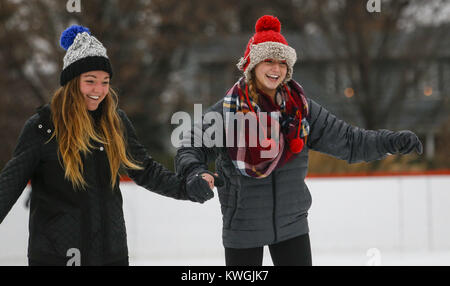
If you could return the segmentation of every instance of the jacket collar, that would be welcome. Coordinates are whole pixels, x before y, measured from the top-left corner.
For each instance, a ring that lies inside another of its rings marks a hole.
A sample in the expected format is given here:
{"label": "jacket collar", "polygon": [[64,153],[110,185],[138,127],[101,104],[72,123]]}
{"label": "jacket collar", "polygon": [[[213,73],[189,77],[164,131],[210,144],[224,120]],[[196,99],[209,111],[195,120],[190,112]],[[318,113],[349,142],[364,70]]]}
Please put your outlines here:
{"label": "jacket collar", "polygon": [[48,104],[42,105],[36,109],[36,110],[39,115],[41,121],[47,123],[52,123],[51,116],[51,111],[50,104],[46,103]]}
{"label": "jacket collar", "polygon": [[37,112],[39,115],[38,125],[37,127],[42,135],[48,139],[50,138],[53,133],[54,129],[54,126],[51,117],[51,111],[50,104],[46,104],[37,108]]}

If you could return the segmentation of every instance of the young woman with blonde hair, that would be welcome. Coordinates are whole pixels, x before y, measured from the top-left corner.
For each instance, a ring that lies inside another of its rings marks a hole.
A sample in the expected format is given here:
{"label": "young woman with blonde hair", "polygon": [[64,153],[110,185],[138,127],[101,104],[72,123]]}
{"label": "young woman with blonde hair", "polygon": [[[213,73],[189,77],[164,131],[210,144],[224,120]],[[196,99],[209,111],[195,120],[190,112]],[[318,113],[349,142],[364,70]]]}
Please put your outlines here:
{"label": "young woman with blonde hair", "polygon": [[50,104],[43,106],[25,123],[13,155],[0,174],[0,224],[15,203],[30,179],[32,188],[30,208],[28,257],[30,265],[66,265],[69,261],[73,250],[78,251],[81,265],[128,265],[127,237],[122,206],[122,198],[119,186],[119,170],[123,169],[137,184],[151,191],[177,199],[198,201],[202,202],[212,196],[210,188],[204,180],[197,178],[188,182],[165,168],[150,157],[138,140],[134,128],[123,110],[118,109],[118,97],[110,85],[112,68],[104,46],[83,26],[71,26],[62,33],[61,46],[67,50],[60,79],[61,86],[55,93]]}

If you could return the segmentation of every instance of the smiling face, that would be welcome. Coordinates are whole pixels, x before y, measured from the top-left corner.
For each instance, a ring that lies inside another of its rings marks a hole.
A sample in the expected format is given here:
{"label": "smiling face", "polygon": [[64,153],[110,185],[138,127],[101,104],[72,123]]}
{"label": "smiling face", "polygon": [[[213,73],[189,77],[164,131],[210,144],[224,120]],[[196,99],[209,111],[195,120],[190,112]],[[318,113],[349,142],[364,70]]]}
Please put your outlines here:
{"label": "smiling face", "polygon": [[90,71],[85,73],[81,74],[80,79],[80,88],[81,92],[85,98],[86,106],[89,111],[93,111],[97,109],[99,105],[107,95],[109,91],[109,81],[110,77],[108,73],[103,71]]}
{"label": "smiling face", "polygon": [[271,59],[267,59],[259,63],[255,67],[255,80],[257,88],[261,90],[270,96],[274,96],[278,87],[284,80],[286,76],[287,72],[287,65],[286,61],[282,61]]}

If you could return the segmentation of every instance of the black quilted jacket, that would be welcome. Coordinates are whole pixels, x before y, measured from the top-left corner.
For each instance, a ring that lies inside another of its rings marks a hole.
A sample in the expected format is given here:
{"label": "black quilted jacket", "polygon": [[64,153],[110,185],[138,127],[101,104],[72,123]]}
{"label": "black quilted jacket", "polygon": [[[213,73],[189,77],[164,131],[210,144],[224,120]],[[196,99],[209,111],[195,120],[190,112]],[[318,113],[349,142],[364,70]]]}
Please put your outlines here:
{"label": "black quilted jacket", "polygon": [[[17,200],[30,180],[32,188],[30,208],[28,256],[30,260],[48,264],[65,265],[72,256],[70,249],[74,248],[78,249],[81,257],[81,265],[102,265],[128,259],[126,231],[122,206],[122,198],[118,182],[113,190],[110,184],[110,174],[107,156],[103,146],[97,144],[95,150],[83,157],[85,179],[88,185],[87,190],[75,190],[70,182],[64,178],[64,171],[58,159],[56,139],[48,141],[53,131],[50,107],[46,105],[27,121],[21,133],[12,158],[6,165],[0,174],[0,224]],[[127,151],[133,158],[141,163],[144,169],[139,171],[127,170],[129,177],[142,187],[162,195],[178,199],[187,199],[183,180],[152,159],[137,139],[134,128],[124,112],[118,110],[126,131]]]}

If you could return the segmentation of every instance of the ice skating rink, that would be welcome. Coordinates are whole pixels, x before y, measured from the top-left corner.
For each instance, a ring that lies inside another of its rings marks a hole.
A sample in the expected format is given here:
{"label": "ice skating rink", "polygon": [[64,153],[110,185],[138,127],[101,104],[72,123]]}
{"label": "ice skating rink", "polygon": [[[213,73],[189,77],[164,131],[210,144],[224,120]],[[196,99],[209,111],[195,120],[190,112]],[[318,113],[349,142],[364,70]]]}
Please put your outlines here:
{"label": "ice skating rink", "polygon": [[[450,265],[450,175],[423,175],[418,176],[394,176],[327,178],[309,178],[306,182],[312,194],[313,202],[309,214],[310,233],[314,265]],[[217,196],[211,200],[202,205],[185,201],[178,201],[154,194],[129,182],[122,182],[121,187],[124,199],[124,208],[131,265],[224,265],[224,254],[221,238],[221,220],[220,207]],[[29,191],[28,187],[0,226],[0,265],[27,265],[28,211],[24,206]],[[272,265],[268,249],[265,248],[264,265]]]}

